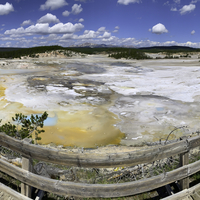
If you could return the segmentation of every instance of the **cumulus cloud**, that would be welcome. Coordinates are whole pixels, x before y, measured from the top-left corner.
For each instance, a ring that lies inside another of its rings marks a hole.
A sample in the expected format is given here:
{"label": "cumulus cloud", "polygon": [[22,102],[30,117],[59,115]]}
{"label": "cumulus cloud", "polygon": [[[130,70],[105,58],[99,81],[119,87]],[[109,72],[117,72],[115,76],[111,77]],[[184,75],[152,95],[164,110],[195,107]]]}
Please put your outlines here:
{"label": "cumulus cloud", "polygon": [[77,1],[86,3],[88,0],[74,0]]}
{"label": "cumulus cloud", "polygon": [[118,0],[118,2],[117,3],[125,5],[127,5],[131,3],[140,3],[142,1],[138,0]]}
{"label": "cumulus cloud", "polygon": [[171,11],[177,11],[177,8],[171,8]]}
{"label": "cumulus cloud", "polygon": [[96,31],[101,32],[105,32],[106,31],[106,27],[101,27]]}
{"label": "cumulus cloud", "polygon": [[65,34],[59,39],[64,40],[73,39],[73,36],[75,35],[71,34]]}
{"label": "cumulus cloud", "polygon": [[32,21],[30,20],[27,20],[23,21],[24,22],[20,25],[22,26],[26,26],[32,24]]}
{"label": "cumulus cloud", "polygon": [[188,4],[190,5],[185,5],[179,10],[181,15],[185,15],[184,14],[192,12],[196,7],[196,5],[192,4]]}
{"label": "cumulus cloud", "polygon": [[170,4],[168,0],[167,2],[166,2],[162,5],[168,6]]}
{"label": "cumulus cloud", "polygon": [[100,36],[100,38],[110,38],[111,37],[111,33],[110,33],[106,31],[107,32],[104,32],[103,36]]}
{"label": "cumulus cloud", "polygon": [[79,22],[83,22],[84,20],[85,19],[81,18],[80,17]]}
{"label": "cumulus cloud", "polygon": [[47,13],[47,14],[41,17],[37,22],[40,23],[50,23],[48,24],[53,23],[59,23],[60,22],[58,18],[54,15],[50,14],[52,13]]}
{"label": "cumulus cloud", "polygon": [[195,30],[193,30],[192,32],[191,30],[191,35],[194,35],[195,34]]}
{"label": "cumulus cloud", "polygon": [[13,5],[7,2],[5,5],[1,4],[0,5],[0,15],[6,15],[13,11],[14,11],[14,9]]}
{"label": "cumulus cloud", "polygon": [[72,10],[71,13],[75,15],[80,14],[78,13],[82,12],[83,8],[82,9],[81,4],[77,5],[79,4],[75,4],[72,6]]}
{"label": "cumulus cloud", "polygon": [[65,11],[61,14],[66,17],[70,15],[70,12],[66,10],[67,11]]}
{"label": "cumulus cloud", "polygon": [[82,36],[81,34],[77,39],[92,39],[97,37],[97,33],[95,31],[91,30],[85,30]]}
{"label": "cumulus cloud", "polygon": [[158,25],[153,26],[151,30],[153,32],[151,33],[160,34],[167,33],[168,31],[164,25],[160,23],[156,24]]}
{"label": "cumulus cloud", "polygon": [[61,34],[72,33],[80,31],[85,26],[80,23],[73,24],[69,22],[65,24],[61,23],[55,24],[54,26],[50,27],[48,23],[42,23],[44,24],[38,23],[36,25],[32,25],[28,27],[25,29],[22,27],[21,27],[17,29],[6,30],[4,34],[9,35],[31,35],[38,34],[42,35],[49,34]]}
{"label": "cumulus cloud", "polygon": [[97,31],[89,30],[85,30],[83,34],[78,36],[76,35],[73,36],[73,39],[80,39],[85,40],[88,39],[86,40],[94,39],[96,40],[101,39],[105,39],[103,38],[107,39],[111,37],[111,33],[107,32],[105,29],[105,27],[100,27]]}
{"label": "cumulus cloud", "polygon": [[[119,38],[115,36],[112,36],[108,37],[110,33],[103,34],[100,38],[98,31],[89,30],[85,30],[83,35],[76,35],[72,32],[73,33],[66,33],[62,35],[58,34],[52,34],[39,36],[35,37],[35,35],[30,39],[19,37],[14,37],[7,35],[8,36],[2,35],[1,39],[0,40],[5,41],[12,41],[11,46],[17,46],[28,47],[32,46],[51,45],[63,45],[68,46],[76,44],[81,44],[85,42],[89,42],[98,44],[102,44],[103,43],[109,45],[109,44],[114,45],[120,46],[124,45],[132,47],[139,47],[160,46],[170,46],[174,45],[181,46],[189,46],[197,48],[200,48],[200,43],[194,43],[189,41],[184,43],[179,43],[175,41],[157,42],[158,41],[144,40],[137,40],[134,38]],[[103,38],[103,35],[107,37]],[[3,42],[1,46],[4,46]]]}
{"label": "cumulus cloud", "polygon": [[54,10],[67,5],[69,4],[64,0],[55,0],[57,1],[53,0],[48,0],[45,2],[46,3],[40,6],[40,10],[48,10],[46,9]]}
{"label": "cumulus cloud", "polygon": [[118,32],[120,27],[118,26],[116,26],[114,31],[112,32],[117,33]]}
{"label": "cumulus cloud", "polygon": [[176,4],[180,4],[181,0],[173,0]]}
{"label": "cumulus cloud", "polygon": [[81,30],[84,26],[80,23],[74,24],[73,26],[73,24],[69,22],[65,24],[61,23],[59,23],[55,25],[54,26],[49,28],[49,32],[52,33],[73,33]]}

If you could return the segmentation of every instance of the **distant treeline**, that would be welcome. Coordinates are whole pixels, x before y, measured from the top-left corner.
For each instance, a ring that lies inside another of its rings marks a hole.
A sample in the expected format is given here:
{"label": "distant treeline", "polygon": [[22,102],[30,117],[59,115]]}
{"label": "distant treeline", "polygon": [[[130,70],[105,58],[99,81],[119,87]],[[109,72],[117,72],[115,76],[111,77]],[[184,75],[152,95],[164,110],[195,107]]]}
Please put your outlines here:
{"label": "distant treeline", "polygon": [[101,53],[108,54],[110,58],[111,57],[118,59],[120,58],[133,59],[147,59],[151,58],[144,53],[156,53],[165,52],[167,55],[177,53],[179,53],[200,52],[200,49],[193,48],[187,47],[176,46],[166,47],[152,47],[136,49],[137,48],[132,48],[110,47],[94,48],[86,47],[65,47],[54,45],[56,46],[43,46],[28,48],[0,48],[0,58],[20,58],[23,56],[27,56],[34,57],[37,53],[41,53],[50,52],[55,50],[59,50],[70,51],[80,54],[97,54]]}
{"label": "distant treeline", "polygon": [[122,58],[131,59],[147,59],[151,58],[149,57],[141,50],[133,48],[119,48],[115,47],[105,48],[107,47],[101,48],[79,48],[74,47],[72,48],[67,48],[67,49],[78,53],[91,54],[95,54],[102,53],[109,54],[109,57],[112,57],[118,59]]}
{"label": "distant treeline", "polygon": [[64,49],[63,47],[59,46],[40,46],[40,47],[24,48],[22,48],[14,50],[11,48],[10,47],[10,52],[8,48],[7,47],[6,51],[2,51],[4,50],[4,48],[0,48],[0,58],[21,58],[21,56],[29,56],[39,53],[44,53],[48,51],[59,50]]}
{"label": "distant treeline", "polygon": [[116,59],[124,58],[127,59],[135,59],[139,60],[144,59],[150,59],[150,57],[145,54],[145,53],[140,50],[136,49],[128,49],[125,48],[121,49],[117,49],[119,50],[110,54],[109,53],[109,57],[112,57]]}
{"label": "distant treeline", "polygon": [[150,47],[138,48],[144,52],[149,53],[159,53],[163,52],[172,54],[175,53],[181,53],[196,52],[200,52],[200,49],[196,48],[189,47],[185,46],[153,46],[155,47]]}

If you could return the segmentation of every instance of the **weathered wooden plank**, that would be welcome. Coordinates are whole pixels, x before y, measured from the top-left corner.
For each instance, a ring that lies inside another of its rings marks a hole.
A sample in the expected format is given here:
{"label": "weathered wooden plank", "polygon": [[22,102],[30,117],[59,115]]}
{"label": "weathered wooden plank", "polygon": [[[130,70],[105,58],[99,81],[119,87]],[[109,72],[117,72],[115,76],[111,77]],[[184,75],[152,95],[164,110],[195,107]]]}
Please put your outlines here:
{"label": "weathered wooden plank", "polygon": [[188,141],[189,145],[189,149],[193,149],[194,148],[200,146],[200,136],[196,136],[196,137],[189,138]]}
{"label": "weathered wooden plank", "polygon": [[188,141],[181,141],[174,143],[162,146],[158,146],[143,150],[127,152],[119,153],[95,153],[87,152],[81,153],[67,152],[63,150],[51,149],[46,148],[39,145],[35,145],[27,143],[28,142],[18,140],[10,137],[3,133],[0,133],[0,145],[7,147],[24,155],[43,161],[59,164],[70,166],[74,166],[92,168],[104,168],[120,166],[124,167],[129,166],[133,166],[138,164],[151,162],[168,157],[182,153],[188,152]]}
{"label": "weathered wooden plank", "polygon": [[0,191],[4,192],[4,193],[9,195],[15,199],[16,200],[31,200],[31,199],[23,195],[8,187],[1,183],[0,184]]}
{"label": "weathered wooden plank", "polygon": [[198,172],[199,170],[200,172],[200,160],[198,161],[197,161],[191,164],[187,165],[188,167],[188,176],[190,176]]}
{"label": "weathered wooden plank", "polygon": [[179,200],[183,199],[189,195],[189,193],[188,189],[186,189],[181,192],[177,193],[173,195],[168,196],[168,197],[161,199],[164,200]]}
{"label": "weathered wooden plank", "polygon": [[[17,179],[29,185],[45,191],[47,191],[56,194],[72,196],[83,197],[103,197],[107,198],[114,197],[128,196],[137,194],[149,191],[176,181],[176,180],[180,180],[197,171],[195,166],[200,165],[200,161],[182,167],[167,173],[163,174],[153,177],[137,181],[117,184],[85,184],[81,183],[65,182],[51,179],[39,176],[12,165],[6,161],[0,160],[0,170]],[[192,169],[194,165],[195,170]]]}
{"label": "weathered wooden plank", "polygon": [[168,197],[161,199],[164,200],[179,200],[191,195],[195,193],[195,192],[200,190],[200,184],[198,184],[188,189],[186,189],[182,191]]}

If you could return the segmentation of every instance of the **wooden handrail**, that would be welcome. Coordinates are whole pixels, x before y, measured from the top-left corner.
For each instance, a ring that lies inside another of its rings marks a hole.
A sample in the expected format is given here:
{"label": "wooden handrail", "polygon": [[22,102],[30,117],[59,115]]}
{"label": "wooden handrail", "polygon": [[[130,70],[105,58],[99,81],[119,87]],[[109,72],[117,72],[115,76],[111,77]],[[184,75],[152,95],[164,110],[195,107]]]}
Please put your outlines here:
{"label": "wooden handrail", "polygon": [[49,162],[62,165],[82,167],[93,168],[110,168],[123,166],[122,167],[137,165],[138,164],[152,162],[156,160],[162,159],[179,154],[188,152],[192,148],[197,147],[200,143],[200,137],[190,138],[192,139],[180,141],[162,146],[155,146],[151,148],[143,150],[126,152],[114,153],[98,153],[86,152],[82,153],[68,152],[64,150],[53,149],[51,148],[46,148],[39,145],[35,145],[9,137],[9,136],[3,133],[0,133],[0,145],[9,148],[26,156],[43,161]]}
{"label": "wooden handrail", "polygon": [[8,187],[1,183],[0,184],[0,191],[4,192],[4,193],[8,194],[16,200],[33,200],[29,198],[23,195],[22,195],[14,190]]}
{"label": "wooden handrail", "polygon": [[200,161],[187,165],[161,175],[156,176],[136,181],[116,184],[87,184],[81,183],[67,182],[51,179],[34,174],[28,171],[24,170],[9,163],[0,159],[0,171],[1,171],[21,181],[26,184],[42,190],[50,192],[55,194],[82,197],[105,197],[103,198],[119,197],[133,195],[149,191],[187,177],[199,171]]}
{"label": "wooden handrail", "polygon": [[196,147],[200,146],[200,138],[199,136],[169,144],[162,146],[155,146],[144,150],[114,153],[94,153],[85,151],[84,153],[69,152],[65,150],[60,150],[51,148],[47,148],[37,145],[29,144],[28,142],[15,139],[10,137],[4,133],[0,133],[0,145],[8,148],[22,154],[23,159],[27,159],[26,168],[28,165],[27,171],[12,165],[0,159],[0,171],[1,171],[21,181],[24,185],[25,190],[21,192],[28,196],[30,190],[30,186],[56,194],[81,197],[102,197],[106,198],[128,196],[137,194],[149,191],[168,184],[178,180],[184,180],[184,187],[188,188],[188,177],[193,174],[199,171],[200,161],[188,165],[186,161],[182,162],[183,166],[170,172],[165,173],[160,175],[132,182],[116,184],[89,184],[66,182],[46,178],[32,173],[29,169],[32,158],[53,163],[70,166],[104,168],[120,166],[132,166],[151,162],[173,156],[179,154],[182,161],[186,159],[190,150]]}

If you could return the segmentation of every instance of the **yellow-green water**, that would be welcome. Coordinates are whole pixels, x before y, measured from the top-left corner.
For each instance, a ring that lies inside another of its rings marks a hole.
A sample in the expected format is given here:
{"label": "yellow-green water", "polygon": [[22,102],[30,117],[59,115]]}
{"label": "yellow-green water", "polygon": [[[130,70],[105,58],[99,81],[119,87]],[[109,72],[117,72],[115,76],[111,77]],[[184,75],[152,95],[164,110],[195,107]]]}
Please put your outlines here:
{"label": "yellow-green water", "polygon": [[[119,144],[121,139],[125,136],[120,130],[115,127],[115,124],[119,122],[118,117],[114,114],[108,111],[105,107],[101,106],[91,106],[91,109],[70,112],[59,110],[52,111],[48,112],[49,118],[53,118],[55,116],[56,123],[52,126],[44,126],[45,132],[40,135],[42,139],[39,143],[44,144],[54,143],[57,145],[69,146],[90,147],[94,147],[102,145],[115,144]],[[30,108],[25,107],[23,104],[16,102],[8,102],[5,98],[5,93],[6,87],[0,84],[0,107],[1,111],[0,115],[0,119],[3,119],[2,123],[12,120],[10,119],[17,113],[21,113],[25,115],[40,114],[45,111],[37,110]]]}

